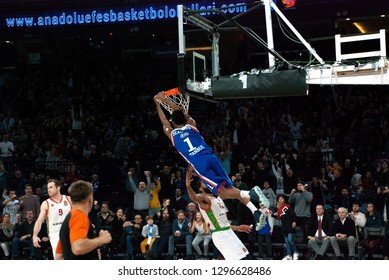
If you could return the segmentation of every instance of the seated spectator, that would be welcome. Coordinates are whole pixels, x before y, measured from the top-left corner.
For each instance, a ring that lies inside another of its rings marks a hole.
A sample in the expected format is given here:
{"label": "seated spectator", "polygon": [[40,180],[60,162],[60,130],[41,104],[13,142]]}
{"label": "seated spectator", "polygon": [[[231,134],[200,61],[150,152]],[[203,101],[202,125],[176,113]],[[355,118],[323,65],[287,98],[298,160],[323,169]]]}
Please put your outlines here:
{"label": "seated spectator", "polygon": [[140,245],[140,248],[143,255],[145,255],[147,251],[151,250],[154,242],[156,238],[159,238],[159,231],[158,226],[154,224],[153,218],[150,216],[146,216],[145,220],[147,224],[143,226],[142,231],[142,235],[144,238]]}
{"label": "seated spectator", "polygon": [[140,252],[140,243],[142,242],[143,238],[141,233],[142,233],[143,224],[141,223],[143,222],[142,218],[140,214],[136,214],[133,221],[127,221],[123,224],[125,240],[126,248],[126,254],[125,259],[134,259],[135,255]]}
{"label": "seated spectator", "polygon": [[107,202],[103,202],[101,206],[101,210],[97,215],[97,229],[100,230],[108,230],[110,233],[111,231],[112,222],[115,216],[115,214],[110,210]]}
{"label": "seated spectator", "polygon": [[[192,240],[192,245],[196,252],[197,252],[199,259],[208,259],[209,255],[209,245],[212,240],[211,234],[210,231],[209,226],[205,221],[203,217],[200,212],[201,211],[196,211],[192,221],[191,221],[189,230],[190,234],[195,234],[195,237],[193,241]],[[202,251],[199,245],[199,244],[203,243],[204,254]]]}
{"label": "seated spectator", "polygon": [[352,206],[352,210],[349,214],[349,216],[355,223],[357,233],[356,236],[358,242],[362,236],[364,225],[365,227],[366,222],[366,218],[365,214],[360,211],[360,206],[358,202],[354,202]]}
{"label": "seated spectator", "polygon": [[185,213],[185,217],[191,221],[194,217],[195,214],[198,210],[197,206],[194,202],[190,201],[187,205],[187,207],[186,205],[187,211]]}
{"label": "seated spectator", "polygon": [[178,243],[182,243],[186,244],[186,258],[188,259],[192,259],[192,240],[193,240],[192,236],[189,231],[189,226],[190,220],[186,218],[185,219],[185,215],[184,211],[180,210],[177,214],[177,217],[173,222],[172,234],[170,235],[169,240],[168,253],[170,258],[173,259],[173,257],[175,249],[175,245]]}
{"label": "seated spectator", "polygon": [[319,203],[316,207],[316,215],[312,215],[308,223],[308,228],[307,226],[308,234],[308,245],[314,250],[316,255],[315,258],[319,260],[325,258],[327,250],[330,244],[330,238],[332,234],[332,230],[333,220],[331,216],[324,211],[324,206]]}
{"label": "seated spectator", "polygon": [[32,240],[33,230],[35,222],[34,214],[32,210],[27,210],[25,218],[21,223],[20,220],[20,214],[18,217],[17,222],[15,226],[15,235],[12,240],[12,259],[18,259],[20,256],[20,249],[24,247],[30,247],[30,259],[34,259],[36,254],[35,251],[35,247]]}
{"label": "seated spectator", "polygon": [[[104,230],[108,230],[111,234],[112,228],[112,223],[114,219],[115,215],[111,210],[109,210],[108,204],[107,202],[103,202],[101,206],[101,210],[97,215],[97,231]],[[111,242],[110,244],[105,244],[102,249],[101,251],[102,257],[103,259],[110,258],[109,253],[109,246],[111,246]]]}
{"label": "seated spectator", "polygon": [[367,259],[373,259],[373,253],[379,250],[380,246],[383,244],[383,240],[385,235],[385,229],[382,215],[378,212],[377,212],[373,203],[368,203],[366,210],[366,223],[363,229],[363,239],[361,243],[367,255]]}
{"label": "seated spectator", "polygon": [[121,249],[120,247],[123,242],[122,243],[123,233],[123,225],[126,220],[123,209],[119,207],[119,208],[116,209],[116,213],[114,219],[112,220],[111,227],[111,234],[112,240],[109,244],[109,248],[111,256],[116,255]]}
{"label": "seated spectator", "polygon": [[173,222],[175,218],[175,211],[171,208],[169,199],[164,199],[163,204],[163,209],[154,216],[155,221],[159,228],[159,232],[160,236],[155,242],[153,248],[153,253],[155,258],[160,259],[164,253],[168,253],[168,248],[169,238],[172,232],[173,226]]}
{"label": "seated spectator", "polygon": [[4,253],[6,259],[10,258],[10,243],[11,243],[14,236],[14,232],[15,226],[14,224],[10,223],[10,214],[8,213],[4,213],[2,222],[0,225],[0,246]]}
{"label": "seated spectator", "polygon": [[335,220],[333,227],[332,234],[333,234],[330,238],[330,242],[335,254],[337,260],[342,259],[341,254],[341,247],[348,247],[348,259],[354,259],[355,253],[355,246],[357,242],[356,236],[356,230],[355,223],[352,219],[348,217],[348,213],[346,208],[340,207],[338,210],[339,219]]}

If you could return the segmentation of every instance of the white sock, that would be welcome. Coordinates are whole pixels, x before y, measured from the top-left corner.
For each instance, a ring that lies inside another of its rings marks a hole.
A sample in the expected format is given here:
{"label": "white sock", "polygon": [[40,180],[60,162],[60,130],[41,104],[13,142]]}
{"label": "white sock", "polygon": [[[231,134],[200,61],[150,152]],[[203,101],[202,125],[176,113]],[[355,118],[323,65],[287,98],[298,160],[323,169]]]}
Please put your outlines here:
{"label": "white sock", "polygon": [[249,191],[245,190],[241,190],[240,192],[240,196],[243,198],[250,198]]}
{"label": "white sock", "polygon": [[246,205],[251,211],[253,213],[258,210],[252,202],[251,201],[246,204]]}

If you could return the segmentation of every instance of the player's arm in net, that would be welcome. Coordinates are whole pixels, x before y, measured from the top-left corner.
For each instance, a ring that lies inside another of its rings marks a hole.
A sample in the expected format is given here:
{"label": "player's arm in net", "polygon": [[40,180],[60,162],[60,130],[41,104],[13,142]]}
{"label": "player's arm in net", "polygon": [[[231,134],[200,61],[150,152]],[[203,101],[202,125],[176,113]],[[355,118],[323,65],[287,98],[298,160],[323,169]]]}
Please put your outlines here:
{"label": "player's arm in net", "polygon": [[156,105],[159,118],[163,126],[163,130],[166,135],[167,135],[170,140],[171,138],[171,132],[173,129],[168,119],[167,119],[165,114],[159,101],[159,97],[157,96],[160,94],[158,94],[154,96],[154,100]]}
{"label": "player's arm in net", "polygon": [[[167,92],[169,92],[175,90],[175,89],[166,92],[162,91],[157,94],[154,98],[155,101],[159,100],[163,102],[169,109],[169,111],[171,115],[173,111],[179,110],[184,112],[187,124],[189,124],[196,127],[196,123],[195,120],[187,113],[189,103],[189,99],[185,102],[183,102],[185,99],[182,95],[182,94],[177,91],[176,95],[175,93],[176,98],[172,99],[168,97]],[[185,106],[183,107],[182,107],[171,100],[178,100],[182,102],[182,103],[179,104],[186,105],[187,105],[185,110]],[[174,96],[171,93],[170,96]],[[180,96],[180,98],[177,97]]]}

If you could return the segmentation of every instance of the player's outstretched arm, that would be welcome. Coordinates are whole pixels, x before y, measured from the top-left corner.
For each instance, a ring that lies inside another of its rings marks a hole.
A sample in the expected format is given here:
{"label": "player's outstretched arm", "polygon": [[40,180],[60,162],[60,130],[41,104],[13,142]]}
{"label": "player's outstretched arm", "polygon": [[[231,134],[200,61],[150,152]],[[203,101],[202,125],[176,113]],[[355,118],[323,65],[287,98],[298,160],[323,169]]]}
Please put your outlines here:
{"label": "player's outstretched arm", "polygon": [[163,130],[166,135],[167,135],[170,140],[171,138],[171,132],[173,129],[170,123],[166,117],[165,113],[164,113],[162,108],[161,105],[158,100],[160,100],[159,96],[159,92],[158,94],[154,96],[154,100],[156,105],[159,118],[163,126]]}

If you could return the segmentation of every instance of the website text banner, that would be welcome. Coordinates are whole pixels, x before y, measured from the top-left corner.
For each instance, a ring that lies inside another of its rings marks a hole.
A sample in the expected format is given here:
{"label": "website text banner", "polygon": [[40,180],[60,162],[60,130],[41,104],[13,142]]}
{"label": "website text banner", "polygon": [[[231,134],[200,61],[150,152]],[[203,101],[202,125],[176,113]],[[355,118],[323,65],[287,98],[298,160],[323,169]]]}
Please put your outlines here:
{"label": "website text banner", "polygon": [[[0,17],[0,27],[4,27],[9,29],[26,28],[52,27],[65,26],[76,26],[100,24],[125,23],[136,23],[152,21],[169,20],[177,19],[177,5],[173,4],[167,5],[153,5],[141,7],[134,7],[103,9],[79,10],[68,8],[61,11],[44,11],[31,14],[19,14],[15,15],[2,13]],[[188,3],[185,6],[192,10],[206,10],[219,9],[223,12],[230,15],[239,14],[247,11],[248,5],[244,2],[230,0],[230,2],[219,1],[207,2],[202,1],[197,3],[194,2]],[[209,16],[215,14],[215,12],[205,12],[201,16]]]}

